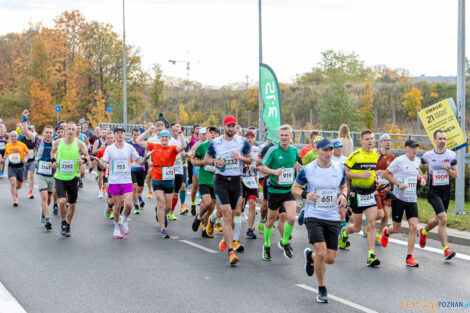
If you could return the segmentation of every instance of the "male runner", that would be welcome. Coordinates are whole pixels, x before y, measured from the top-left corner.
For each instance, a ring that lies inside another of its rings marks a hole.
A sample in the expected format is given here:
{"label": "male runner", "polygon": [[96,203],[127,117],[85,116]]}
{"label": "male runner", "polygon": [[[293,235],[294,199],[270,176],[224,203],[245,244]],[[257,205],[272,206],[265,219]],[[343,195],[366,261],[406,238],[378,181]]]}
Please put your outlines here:
{"label": "male runner", "polygon": [[300,153],[300,157],[302,158],[309,152],[315,148],[316,144],[314,141],[315,138],[320,135],[320,132],[316,130],[315,130],[311,132],[309,140],[309,144],[302,148]]}
{"label": "male runner", "polygon": [[22,135],[19,136],[19,140],[27,146],[29,150],[29,157],[27,161],[24,166],[24,181],[29,180],[29,191],[28,195],[29,199],[34,199],[33,191],[34,187],[34,175],[36,167],[35,155],[35,151],[38,140],[37,136],[33,133],[30,127],[27,122],[21,122],[21,129]]}
{"label": "male runner", "polygon": [[5,147],[8,142],[8,135],[6,135],[6,133],[4,125],[0,125],[0,177],[3,175],[5,166],[5,158],[4,160],[5,152]]}
{"label": "male runner", "polygon": [[[80,131],[80,127],[77,126],[75,135],[78,140],[85,144],[87,151],[89,146],[88,137]],[[79,173],[78,182],[80,190],[82,187],[83,189],[83,182],[82,180],[85,174],[86,169],[84,164],[83,164],[79,166]]]}
{"label": "male runner", "polygon": [[[84,165],[89,162],[89,158],[87,148],[85,144],[76,138],[77,124],[70,122],[66,124],[65,137],[59,140],[54,141],[53,147],[51,153],[53,162],[52,167],[57,169],[54,176],[55,180],[55,185],[59,202],[59,207],[62,223],[60,231],[62,236],[67,237],[71,236],[70,224],[74,215],[76,203],[78,195],[79,167]],[[66,209],[66,202],[68,202],[68,206]]]}
{"label": "male runner", "polygon": [[[144,206],[145,204],[142,199],[142,194],[144,187],[146,175],[146,171],[145,164],[140,166],[134,166],[131,170],[132,179],[133,185],[133,196],[134,210],[134,214],[140,214],[140,208]],[[145,148],[141,147],[136,141],[136,140],[140,134],[140,129],[132,129],[132,138],[129,144],[133,146],[141,157],[144,158],[145,156]]]}
{"label": "male runner", "polygon": [[[158,120],[156,121],[154,130],[149,132],[146,137],[148,137],[147,142],[152,143],[160,143],[160,133],[165,130],[166,130],[166,125],[163,120]],[[148,195],[147,193],[147,198],[152,198],[153,194],[152,191],[153,189],[151,179],[151,170],[148,170],[147,176],[146,177],[146,181],[149,191]],[[150,159],[148,162],[148,168],[151,169],[152,165],[152,163]]]}
{"label": "male runner", "polygon": [[303,164],[306,165],[310,163],[318,157],[317,153],[316,152],[316,143],[323,138],[322,136],[318,136],[313,139],[313,148],[307,153],[305,155],[302,159]]}
{"label": "male runner", "polygon": [[[185,152],[189,152],[188,142],[185,138],[184,141],[186,143],[186,147],[180,154],[176,159],[175,164],[174,162],[175,173],[174,192],[173,190],[172,205],[170,211],[167,215],[168,220],[178,220],[174,213],[175,208],[178,202],[180,190],[185,189],[186,180],[187,176],[185,169],[183,165],[185,156]],[[172,123],[170,127],[172,138],[178,147],[182,145],[182,141],[180,140],[180,136],[184,134],[181,128],[181,125],[177,123]],[[184,205],[184,203],[181,204]]]}
{"label": "male runner", "polygon": [[277,245],[284,251],[284,257],[292,259],[294,255],[293,250],[289,243],[289,239],[293,231],[296,217],[296,203],[295,196],[291,193],[291,189],[294,182],[297,157],[297,149],[290,145],[292,137],[292,128],[288,125],[284,125],[279,128],[278,134],[280,141],[279,145],[272,146],[264,156],[261,162],[261,166],[260,171],[269,176],[270,182],[268,200],[268,219],[265,225],[264,233],[265,241],[263,248],[263,260],[271,261],[270,240],[273,230],[273,225],[276,220],[278,211],[283,204],[287,214],[287,220],[284,225],[283,238]]}
{"label": "male runner", "polygon": [[[105,216],[110,219],[114,219],[114,208],[113,210],[114,202],[112,196],[108,192],[108,183],[109,169],[108,165],[102,167],[97,161],[97,169],[101,170],[103,182],[103,187],[107,194],[107,206],[105,210]],[[114,144],[115,141],[114,134],[110,132],[107,132],[106,141],[104,142],[103,147],[97,152],[96,159],[100,160],[102,159],[107,148]]]}
{"label": "male runner", "polygon": [[420,181],[421,185],[425,185],[427,177],[420,172],[421,161],[417,156],[419,144],[413,140],[407,140],[405,143],[406,154],[396,158],[381,175],[394,185],[393,194],[394,197],[391,202],[392,208],[392,215],[393,225],[389,227],[385,227],[382,232],[381,243],[382,247],[387,247],[389,236],[400,231],[403,214],[406,213],[407,220],[409,225],[408,244],[408,251],[406,259],[406,266],[415,267],[419,266],[418,262],[412,256],[416,240],[418,219],[417,192],[417,182]]}
{"label": "male runner", "polygon": [[224,135],[212,140],[206,153],[203,164],[216,166],[216,171],[214,177],[214,190],[217,202],[222,212],[224,225],[223,228],[224,237],[219,244],[219,249],[222,251],[228,249],[229,259],[229,265],[235,265],[239,260],[233,249],[232,211],[237,209],[239,199],[241,194],[240,177],[242,173],[243,164],[251,164],[252,161],[251,150],[247,141],[242,137],[235,135],[235,129],[237,122],[235,117],[229,115],[224,120]]}
{"label": "male runner", "polygon": [[10,142],[6,144],[5,149],[5,159],[8,159],[8,175],[10,182],[10,189],[13,200],[13,206],[18,207],[18,191],[22,186],[24,174],[24,164],[28,161],[29,157],[29,150],[26,145],[22,142],[18,141],[18,135],[16,131],[13,131],[9,134]]}
{"label": "male runner", "polygon": [[[107,137],[109,132],[107,129],[103,129],[102,131],[101,129],[101,136],[94,141],[93,146],[91,150],[92,154],[92,156],[96,156],[107,140]],[[97,180],[98,188],[98,198],[101,199],[103,198],[105,191],[105,189],[103,185],[103,181],[104,173],[102,168],[97,166],[97,170],[98,182]],[[93,162],[97,162],[94,159]]]}
{"label": "male runner", "polygon": [[375,136],[370,130],[366,129],[361,132],[360,137],[360,142],[362,147],[352,152],[345,164],[346,177],[351,180],[350,204],[353,214],[354,224],[350,224],[342,229],[339,239],[339,245],[342,250],[350,245],[348,238],[350,234],[361,231],[362,222],[362,214],[365,213],[367,220],[367,226],[369,230],[367,238],[368,252],[367,265],[371,267],[380,265],[380,260],[374,255],[375,235],[375,223],[377,216],[377,207],[375,195],[376,191],[375,186],[375,169],[379,155],[374,149],[375,141]]}
{"label": "male runner", "polygon": [[[196,198],[198,187],[198,174],[197,172],[195,176],[194,174],[194,170],[192,162],[188,162],[188,185],[193,184],[191,192],[191,210],[192,214],[194,212],[193,216],[195,215],[196,207]],[[192,150],[195,145],[196,149],[201,138],[199,135],[199,132],[201,128],[200,124],[197,124],[193,125],[192,133],[189,142],[189,146]],[[196,180],[193,179],[193,177],[196,177]],[[199,169],[199,167],[195,168]]]}
{"label": "male runner", "polygon": [[310,243],[314,246],[314,252],[309,248],[304,249],[305,267],[308,276],[312,276],[315,271],[319,287],[319,291],[317,297],[318,302],[328,303],[328,298],[325,283],[326,264],[334,264],[337,254],[337,248],[338,244],[337,237],[340,218],[340,211],[344,211],[347,203],[347,187],[344,166],[339,163],[331,161],[333,152],[333,144],[326,138],[317,142],[316,147],[318,158],[306,166],[301,169],[292,188],[292,193],[299,198],[306,200],[306,204],[304,216],[304,222],[306,226]]}
{"label": "male runner", "polygon": [[447,211],[451,197],[451,178],[457,179],[458,174],[456,153],[446,148],[446,133],[442,130],[436,130],[433,135],[435,149],[427,152],[423,156],[421,160],[423,164],[429,164],[429,177],[428,188],[426,196],[428,201],[431,204],[437,216],[429,220],[425,227],[420,229],[420,245],[423,249],[426,244],[427,235],[434,227],[438,226],[438,234],[443,250],[445,259],[449,260],[454,257],[456,253],[448,248],[448,244],[446,227],[447,219]]}
{"label": "male runner", "polygon": [[[64,128],[60,125],[55,128],[55,132],[53,138],[54,142],[56,140],[59,140],[64,137],[65,133]],[[53,190],[53,213],[54,215],[58,215],[58,199],[56,189],[55,187]]]}

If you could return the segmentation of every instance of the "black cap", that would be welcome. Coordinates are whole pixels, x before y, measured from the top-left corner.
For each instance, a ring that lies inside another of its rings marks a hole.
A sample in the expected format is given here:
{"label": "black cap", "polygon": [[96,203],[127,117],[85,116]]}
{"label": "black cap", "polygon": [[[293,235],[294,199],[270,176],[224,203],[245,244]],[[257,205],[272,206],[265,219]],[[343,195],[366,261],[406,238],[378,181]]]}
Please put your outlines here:
{"label": "black cap", "polygon": [[118,131],[124,131],[125,133],[125,130],[123,126],[116,126],[113,131],[114,131],[114,133]]}
{"label": "black cap", "polygon": [[416,147],[420,145],[414,140],[410,139],[405,142],[405,147],[409,146],[410,147]]}
{"label": "black cap", "polygon": [[209,132],[214,131],[218,133],[219,134],[221,133],[220,129],[218,127],[214,126],[210,126],[208,129]]}
{"label": "black cap", "polygon": [[59,125],[59,127],[58,125],[55,129],[56,133],[58,130],[64,130],[64,128],[63,127]]}

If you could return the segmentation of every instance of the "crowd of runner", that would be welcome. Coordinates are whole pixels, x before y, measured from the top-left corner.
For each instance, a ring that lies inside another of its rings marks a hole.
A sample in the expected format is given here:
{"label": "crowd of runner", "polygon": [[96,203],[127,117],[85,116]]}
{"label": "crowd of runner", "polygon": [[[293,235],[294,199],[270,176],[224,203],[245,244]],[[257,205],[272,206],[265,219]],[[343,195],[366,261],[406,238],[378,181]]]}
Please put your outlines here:
{"label": "crowd of runner", "polygon": [[[282,125],[278,132],[278,143],[268,140],[259,146],[256,142],[256,129],[252,126],[243,133],[234,116],[226,116],[222,127],[193,125],[190,138],[186,138],[180,123],[169,123],[163,118],[143,129],[132,129],[130,141],[126,141],[126,129],[118,126],[113,129],[97,127],[90,131],[87,123],[61,122],[55,127],[45,126],[40,137],[29,121],[27,110],[15,130],[8,132],[0,122],[0,176],[7,172],[13,207],[19,206],[18,191],[24,187],[29,188],[28,198],[34,198],[34,184],[38,187],[41,200],[41,221],[47,231],[51,231],[50,207],[52,202],[52,214],[61,216],[60,235],[70,238],[72,221],[85,174],[94,175],[96,179],[96,196],[104,201],[105,217],[114,220],[113,237],[119,239],[130,235],[129,214],[138,215],[145,206],[144,188],[148,185],[147,205],[155,208],[155,219],[163,238],[170,238],[169,221],[177,221],[175,210],[180,202],[179,216],[189,214],[195,217],[191,227],[194,232],[200,231],[203,238],[214,238],[214,232],[224,233],[218,248],[228,253],[229,265],[239,263],[239,256],[245,249],[240,236],[243,217],[247,220],[246,240],[255,240],[260,234],[265,238],[260,250],[262,259],[272,261],[271,240],[274,228],[278,229],[281,239],[276,243],[286,258],[293,259],[294,251],[290,243],[296,219],[300,226],[305,224],[308,242],[313,248],[307,247],[303,252],[307,276],[316,274],[319,290],[317,301],[328,302],[325,280],[326,264],[334,264],[338,250],[350,248],[349,235],[360,232],[365,236],[368,249],[366,264],[372,267],[381,265],[374,246],[387,247],[390,236],[399,232],[404,213],[409,226],[408,247],[405,259],[405,266],[415,267],[419,265],[413,254],[417,233],[421,248],[425,247],[428,233],[437,226],[445,260],[450,259],[456,255],[447,245],[446,221],[451,194],[451,180],[457,177],[456,153],[446,148],[446,133],[439,129],[434,134],[435,149],[425,152],[421,158],[417,156],[419,144],[412,139],[405,142],[405,154],[395,157],[390,151],[392,144],[390,136],[384,133],[379,139],[379,149],[375,149],[376,137],[371,130],[363,130],[360,135],[360,147],[348,155],[343,154],[343,142],[338,139],[322,138],[317,130],[311,133],[310,143],[299,152],[292,144],[293,132],[289,125]],[[427,185],[426,197],[437,215],[418,231],[417,185]],[[263,194],[258,227],[255,227],[257,213],[256,206],[261,189]],[[191,186],[191,211],[185,207],[187,186]],[[422,164],[428,164],[427,172],[421,172]],[[388,226],[390,212],[393,222]],[[297,217],[297,206],[302,209]]]}

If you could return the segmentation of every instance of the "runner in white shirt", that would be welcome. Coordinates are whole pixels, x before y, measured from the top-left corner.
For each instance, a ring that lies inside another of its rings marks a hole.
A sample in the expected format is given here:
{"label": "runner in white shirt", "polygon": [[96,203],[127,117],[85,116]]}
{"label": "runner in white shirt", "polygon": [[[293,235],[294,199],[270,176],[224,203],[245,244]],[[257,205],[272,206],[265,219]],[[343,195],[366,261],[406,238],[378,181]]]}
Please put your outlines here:
{"label": "runner in white shirt", "polygon": [[343,146],[342,142],[338,139],[335,139],[332,143],[334,148],[333,153],[331,160],[335,161],[343,165],[347,159],[347,157],[343,155]]}
{"label": "runner in white shirt", "polygon": [[412,256],[417,236],[418,213],[417,200],[417,182],[420,181],[421,185],[425,185],[427,176],[422,174],[420,169],[421,161],[417,156],[418,148],[419,144],[415,141],[410,139],[406,141],[405,146],[406,154],[394,159],[382,175],[386,179],[394,185],[392,203],[392,215],[393,225],[388,228],[384,228],[381,238],[381,242],[383,247],[387,246],[390,234],[399,233],[403,215],[405,212],[409,226],[408,245],[408,253],[406,259],[406,265],[412,267],[420,266]]}

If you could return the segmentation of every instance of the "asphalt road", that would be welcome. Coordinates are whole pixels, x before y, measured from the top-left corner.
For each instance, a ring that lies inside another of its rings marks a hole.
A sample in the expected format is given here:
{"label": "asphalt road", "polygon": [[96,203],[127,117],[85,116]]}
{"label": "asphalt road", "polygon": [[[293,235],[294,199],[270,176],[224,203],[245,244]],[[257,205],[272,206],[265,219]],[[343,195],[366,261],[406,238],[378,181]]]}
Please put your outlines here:
{"label": "asphalt road", "polygon": [[[407,312],[420,311],[416,302],[414,307],[402,308],[409,301],[470,301],[470,247],[454,245],[450,246],[463,257],[445,263],[442,252],[416,249],[414,255],[420,264],[419,268],[405,267],[406,246],[391,241],[387,248],[377,247],[376,252],[382,263],[378,269],[365,266],[367,251],[364,236],[352,235],[350,250],[339,251],[336,263],[327,267],[327,286],[330,298],[330,304],[318,304],[315,299],[316,279],[306,276],[304,269],[303,251],[308,243],[305,227],[296,225],[293,235],[292,245],[296,254],[293,260],[286,259],[274,243],[280,238],[276,229],[272,239],[272,262],[263,261],[261,257],[263,238],[260,234],[257,240],[245,240],[246,222],[242,228],[242,239],[247,251],[239,254],[240,262],[236,267],[229,267],[227,253],[218,251],[218,243],[223,235],[216,233],[215,239],[205,239],[191,230],[192,216],[182,216],[168,227],[171,239],[162,239],[154,217],[155,199],[143,199],[147,204],[141,215],[132,215],[130,219],[130,235],[122,240],[113,239],[113,222],[104,217],[104,200],[97,200],[97,187],[92,175],[87,174],[72,225],[72,238],[63,238],[59,233],[60,217],[52,216],[53,232],[46,232],[40,222],[40,199],[36,188],[34,200],[27,199],[27,188],[20,191],[19,207],[13,208],[7,178],[0,178],[0,238],[0,282],[27,312],[218,312]],[[440,306],[439,312],[457,312],[466,310]],[[438,241],[429,240],[428,247],[440,248]],[[394,235],[399,242],[407,241],[403,235]],[[0,291],[0,312],[8,312],[2,306]],[[432,312],[431,308],[424,308],[423,312]]]}

